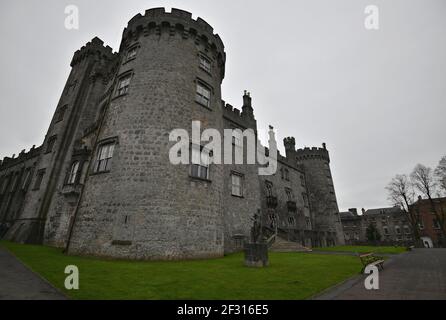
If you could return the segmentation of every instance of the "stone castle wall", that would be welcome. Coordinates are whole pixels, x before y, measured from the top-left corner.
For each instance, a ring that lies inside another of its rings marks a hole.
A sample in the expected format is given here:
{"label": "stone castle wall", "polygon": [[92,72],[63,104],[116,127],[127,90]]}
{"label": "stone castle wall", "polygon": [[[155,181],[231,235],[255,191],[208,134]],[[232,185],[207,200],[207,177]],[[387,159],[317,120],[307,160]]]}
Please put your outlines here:
{"label": "stone castle wall", "polygon": [[[257,127],[250,95],[245,92],[241,111],[225,103],[221,96],[221,86],[225,73],[226,54],[221,39],[203,19],[193,20],[190,13],[175,9],[169,13],[158,7],[134,16],[124,31],[119,53],[114,53],[97,37],[76,52],[71,63],[72,70],[42,146],[28,156],[27,160],[13,165],[8,158],[0,165],[0,222],[9,224],[6,239],[22,242],[43,243],[59,247],[68,246],[68,253],[135,259],[184,259],[218,257],[226,253],[239,251],[248,239],[253,215],[260,209],[266,218],[274,214],[281,232],[305,245],[334,244],[338,227],[336,218],[337,206],[332,179],[327,178],[330,169],[328,151],[320,149],[295,150],[294,139],[285,139],[286,157],[279,155],[279,171],[272,177],[258,177],[258,165],[210,165],[207,179],[192,178],[190,165],[173,166],[167,157],[174,142],[169,142],[169,133],[174,129],[186,129],[190,138],[192,121],[201,121],[202,131],[208,128],[216,129],[223,135],[223,129],[253,129],[257,134]],[[33,173],[29,185],[35,185],[39,172],[45,172],[39,188],[26,188],[14,198],[1,193],[2,180],[9,187],[9,177],[31,167]],[[104,172],[95,172],[99,152],[105,144],[114,144],[114,149],[109,168]],[[196,101],[197,82],[211,91],[210,105],[205,106]],[[234,173],[243,176],[243,193],[241,197],[232,195],[232,177]],[[273,209],[267,200],[265,185],[267,180],[273,184],[277,204]],[[68,183],[69,170],[79,161],[79,170],[74,183]],[[123,79],[129,79],[128,90],[120,95],[118,89]],[[210,71],[200,67],[200,55],[210,61]],[[318,204],[321,197],[329,197],[330,206],[322,209]],[[52,150],[46,149],[56,137]],[[62,108],[65,115],[59,120]],[[286,191],[291,190],[291,201]],[[129,59],[129,52],[136,53]]]}

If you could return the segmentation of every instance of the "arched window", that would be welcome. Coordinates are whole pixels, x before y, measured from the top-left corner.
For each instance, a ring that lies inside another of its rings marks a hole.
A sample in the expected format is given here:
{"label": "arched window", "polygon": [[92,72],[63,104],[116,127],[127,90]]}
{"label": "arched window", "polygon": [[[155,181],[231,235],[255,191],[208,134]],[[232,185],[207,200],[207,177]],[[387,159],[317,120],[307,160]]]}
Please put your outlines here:
{"label": "arched window", "polygon": [[79,161],[74,161],[72,165],[70,171],[67,182],[67,184],[75,184],[76,182],[79,169],[79,165],[80,165]]}

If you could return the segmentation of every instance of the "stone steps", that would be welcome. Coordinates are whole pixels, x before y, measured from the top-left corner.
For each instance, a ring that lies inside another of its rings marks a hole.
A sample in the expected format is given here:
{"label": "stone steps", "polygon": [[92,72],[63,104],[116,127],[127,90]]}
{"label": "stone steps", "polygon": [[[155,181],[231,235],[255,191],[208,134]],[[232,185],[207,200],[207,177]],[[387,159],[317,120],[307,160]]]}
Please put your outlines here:
{"label": "stone steps", "polygon": [[270,248],[270,251],[275,252],[310,252],[313,250],[312,249],[305,247],[300,244],[299,243],[286,240],[280,237],[277,237],[274,243]]}

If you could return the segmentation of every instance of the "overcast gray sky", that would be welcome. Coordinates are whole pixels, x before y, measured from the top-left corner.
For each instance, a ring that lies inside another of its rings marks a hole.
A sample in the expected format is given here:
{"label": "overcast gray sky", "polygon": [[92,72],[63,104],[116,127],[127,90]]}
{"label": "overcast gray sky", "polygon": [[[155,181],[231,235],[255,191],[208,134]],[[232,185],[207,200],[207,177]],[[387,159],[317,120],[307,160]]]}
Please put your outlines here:
{"label": "overcast gray sky", "polygon": [[[227,55],[227,69],[223,87],[223,100],[240,107],[243,89],[251,91],[259,130],[265,130],[270,123],[276,128],[280,141],[287,136],[294,136],[299,147],[320,145],[325,141],[331,154],[333,175],[340,208],[361,207],[369,208],[389,205],[384,187],[395,174],[410,172],[418,162],[433,167],[446,152],[446,1],[442,0],[367,0],[279,0],[275,1],[243,0],[174,0],[170,1],[108,0],[42,0],[38,1],[2,0],[0,4],[0,32],[3,44],[0,53],[0,158],[19,153],[22,149],[41,144],[70,70],[69,64],[74,52],[96,35],[118,51],[123,28],[131,17],[153,7],[179,8],[192,12],[194,18],[200,16],[211,24],[225,43]],[[380,8],[380,31],[371,31],[364,28],[364,8],[372,3]],[[64,8],[71,3],[80,9],[80,30],[67,31],[64,26]]]}

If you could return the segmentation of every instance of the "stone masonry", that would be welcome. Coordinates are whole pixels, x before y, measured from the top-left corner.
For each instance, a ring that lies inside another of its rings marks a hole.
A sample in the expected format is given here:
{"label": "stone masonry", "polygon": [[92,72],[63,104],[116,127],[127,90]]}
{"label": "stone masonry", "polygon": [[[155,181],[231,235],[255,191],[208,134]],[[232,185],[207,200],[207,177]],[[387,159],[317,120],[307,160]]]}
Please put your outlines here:
{"label": "stone masonry", "polygon": [[[325,246],[345,243],[330,169],[327,147],[296,150],[294,137],[285,139],[286,155],[278,154],[278,172],[272,176],[258,176],[258,165],[239,164],[199,166],[170,164],[169,151],[174,143],[168,140],[171,130],[182,128],[191,136],[191,121],[201,121],[201,130],[214,129],[223,134],[224,129],[251,129],[258,135],[251,95],[245,91],[241,111],[223,101],[221,95],[221,85],[225,75],[226,54],[222,40],[203,19],[193,20],[190,12],[174,9],[168,13],[162,8],[154,8],[132,18],[124,30],[119,52],[115,52],[96,37],[75,53],[71,62],[71,71],[42,146],[9,158],[5,157],[0,163],[0,237],[17,242],[37,243],[66,248],[68,253],[130,259],[163,260],[220,257],[224,254],[241,250],[249,235],[253,215],[260,209],[265,229],[307,246]],[[235,140],[233,149],[240,147]],[[248,156],[243,148],[244,160]]]}

